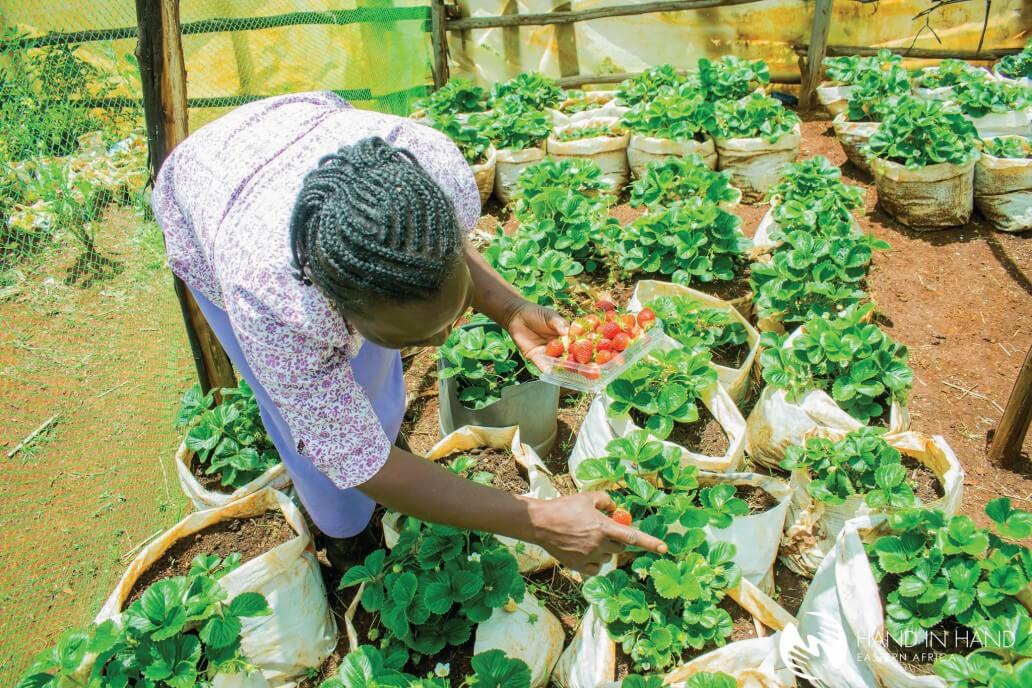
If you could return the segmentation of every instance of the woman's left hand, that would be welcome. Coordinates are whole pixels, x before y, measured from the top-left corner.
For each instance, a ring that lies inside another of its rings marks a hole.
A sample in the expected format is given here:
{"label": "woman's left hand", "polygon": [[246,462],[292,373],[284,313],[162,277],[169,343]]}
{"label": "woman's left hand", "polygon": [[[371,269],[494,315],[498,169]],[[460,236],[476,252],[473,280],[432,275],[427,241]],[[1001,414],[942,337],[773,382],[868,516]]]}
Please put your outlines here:
{"label": "woman's left hand", "polygon": [[507,328],[514,341],[525,357],[530,360],[540,369],[545,369],[545,346],[550,341],[567,333],[568,326],[564,319],[552,309],[540,306],[529,301],[523,301],[509,320]]}

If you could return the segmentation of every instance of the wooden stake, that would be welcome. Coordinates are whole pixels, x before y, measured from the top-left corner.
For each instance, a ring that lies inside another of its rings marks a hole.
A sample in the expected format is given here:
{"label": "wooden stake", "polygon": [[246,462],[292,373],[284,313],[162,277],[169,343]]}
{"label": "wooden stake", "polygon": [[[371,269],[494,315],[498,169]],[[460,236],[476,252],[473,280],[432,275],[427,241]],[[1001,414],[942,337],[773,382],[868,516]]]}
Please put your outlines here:
{"label": "wooden stake", "polygon": [[446,26],[447,20],[444,0],[431,0],[431,41],[434,58],[433,75],[435,90],[444,86],[449,78],[447,30]]}
{"label": "wooden stake", "polygon": [[[181,44],[178,0],[136,0],[139,37],[136,53],[140,71],[151,173],[154,178],[173,147],[187,137],[188,125],[185,64]],[[173,278],[202,391],[206,392],[214,387],[232,387],[236,385],[236,377],[229,359],[187,288],[177,276]]]}
{"label": "wooden stake", "polygon": [[[911,48],[896,46],[869,47],[857,46],[827,45],[825,55],[830,56],[872,56],[877,54],[878,50],[885,48],[896,54],[917,59],[945,59],[949,58],[974,61],[994,61],[1005,56],[1021,52],[1021,48],[1007,48],[985,49],[977,52],[969,50]],[[797,54],[804,55],[808,54],[810,48],[806,45],[796,45],[792,48]]]}
{"label": "wooden stake", "polygon": [[990,461],[1005,468],[1012,469],[1016,468],[1021,454],[1022,446],[1032,420],[1032,348],[1030,348],[1024,360],[1004,411],[997,426],[990,436],[991,442],[988,455]]}
{"label": "wooden stake", "polygon": [[816,0],[815,7],[805,71],[802,76],[799,109],[804,112],[811,109],[816,86],[820,83],[822,71],[822,64],[825,56],[830,28],[832,9],[832,0]]}

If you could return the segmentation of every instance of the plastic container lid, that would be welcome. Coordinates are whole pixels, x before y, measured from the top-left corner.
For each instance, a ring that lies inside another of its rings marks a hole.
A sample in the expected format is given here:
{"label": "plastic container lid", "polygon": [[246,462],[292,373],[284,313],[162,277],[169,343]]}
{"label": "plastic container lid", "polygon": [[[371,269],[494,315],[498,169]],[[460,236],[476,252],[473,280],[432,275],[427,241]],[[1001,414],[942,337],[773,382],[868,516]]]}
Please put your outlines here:
{"label": "plastic container lid", "polygon": [[541,380],[559,386],[593,394],[600,392],[657,346],[664,340],[662,324],[658,320],[654,325],[633,340],[625,350],[606,364],[581,364],[558,358],[546,357],[546,365],[540,376]]}

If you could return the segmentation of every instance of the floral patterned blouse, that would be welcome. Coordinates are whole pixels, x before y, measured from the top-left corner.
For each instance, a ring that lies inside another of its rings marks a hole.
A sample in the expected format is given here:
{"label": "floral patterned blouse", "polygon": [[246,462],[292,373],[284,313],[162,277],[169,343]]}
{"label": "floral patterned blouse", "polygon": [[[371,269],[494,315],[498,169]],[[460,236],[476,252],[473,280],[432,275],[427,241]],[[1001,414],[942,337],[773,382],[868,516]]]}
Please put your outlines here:
{"label": "floral patterned blouse", "polygon": [[300,451],[340,489],[356,486],[373,477],[386,460],[393,440],[382,430],[367,391],[356,383],[349,363],[357,346],[345,323],[315,287],[302,285],[294,276],[289,245],[289,221],[303,178],[327,154],[372,135],[411,151],[452,200],[460,222],[469,230],[479,217],[480,204],[474,177],[459,151],[445,135],[408,119],[355,109],[332,93],[315,92],[275,97],[245,105],[193,133],[166,159],[155,185],[152,205],[165,236],[170,268],[189,286],[226,311],[247,362],[283,416]]}

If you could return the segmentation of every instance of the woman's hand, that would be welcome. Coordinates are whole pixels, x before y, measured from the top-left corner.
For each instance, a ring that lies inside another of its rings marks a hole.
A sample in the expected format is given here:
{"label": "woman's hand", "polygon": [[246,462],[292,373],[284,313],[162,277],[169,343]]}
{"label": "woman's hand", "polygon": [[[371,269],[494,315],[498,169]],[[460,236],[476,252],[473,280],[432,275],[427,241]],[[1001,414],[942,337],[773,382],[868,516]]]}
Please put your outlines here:
{"label": "woman's hand", "polygon": [[615,509],[615,504],[605,492],[586,492],[550,500],[534,500],[529,510],[533,531],[531,540],[544,548],[563,565],[587,575],[596,575],[603,564],[615,554],[619,554],[628,546],[635,546],[661,555],[667,551],[666,545],[660,540],[637,529],[619,524],[606,515]]}
{"label": "woman's hand", "polygon": [[545,370],[545,346],[550,341],[567,333],[568,326],[564,319],[552,309],[543,307],[523,299],[512,313],[505,326],[525,358],[531,361],[541,370]]}

